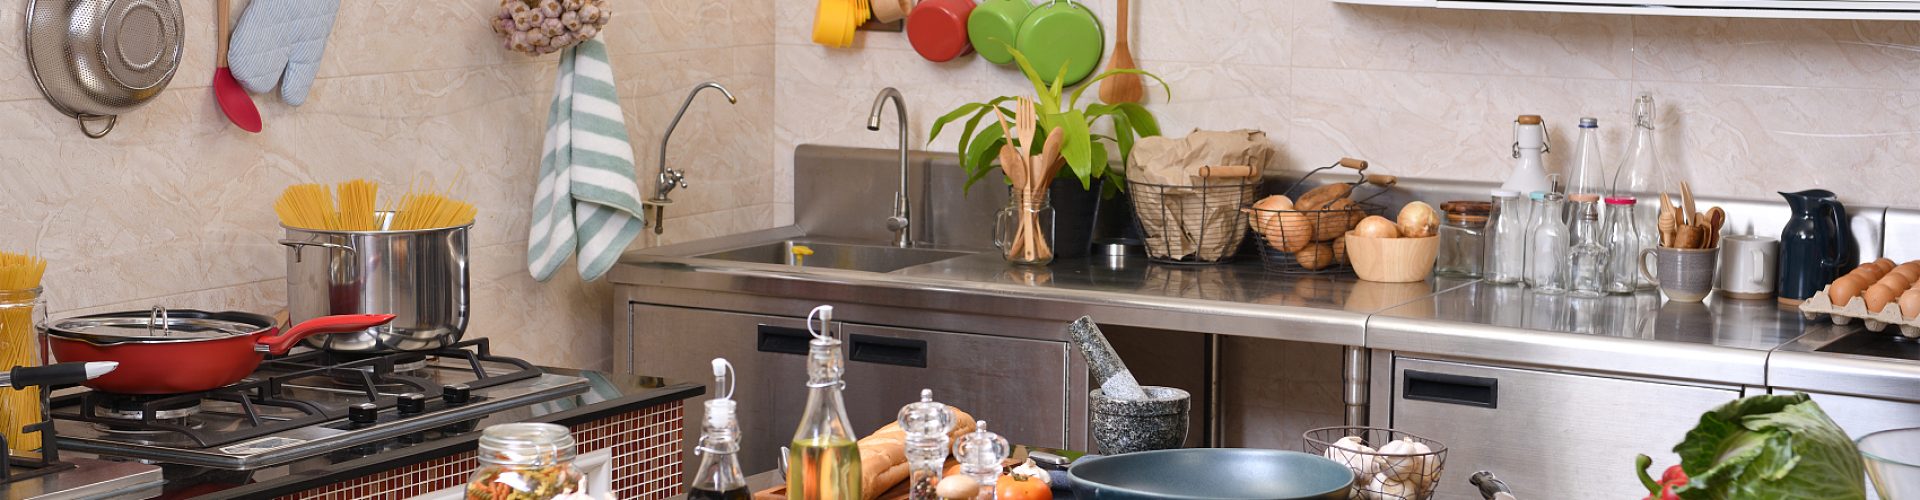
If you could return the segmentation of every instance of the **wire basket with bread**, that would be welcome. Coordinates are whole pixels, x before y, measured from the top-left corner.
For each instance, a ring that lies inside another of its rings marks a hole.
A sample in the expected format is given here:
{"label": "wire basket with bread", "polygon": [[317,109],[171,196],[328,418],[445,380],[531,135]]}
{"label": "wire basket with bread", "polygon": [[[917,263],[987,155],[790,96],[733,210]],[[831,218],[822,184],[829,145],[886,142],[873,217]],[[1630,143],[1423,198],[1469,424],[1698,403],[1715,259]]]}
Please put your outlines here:
{"label": "wire basket with bread", "polygon": [[[1343,158],[1334,164],[1311,171],[1281,194],[1265,197],[1247,209],[1249,226],[1253,230],[1266,270],[1288,274],[1318,274],[1347,272],[1352,270],[1346,251],[1345,234],[1368,216],[1383,213],[1384,207],[1367,202],[1396,183],[1394,176],[1365,173],[1369,163],[1363,160]],[[1334,168],[1353,169],[1359,178],[1351,182],[1335,182],[1317,186],[1293,198],[1288,197],[1317,173]],[[1360,185],[1370,185],[1380,188],[1364,197],[1355,198]]]}

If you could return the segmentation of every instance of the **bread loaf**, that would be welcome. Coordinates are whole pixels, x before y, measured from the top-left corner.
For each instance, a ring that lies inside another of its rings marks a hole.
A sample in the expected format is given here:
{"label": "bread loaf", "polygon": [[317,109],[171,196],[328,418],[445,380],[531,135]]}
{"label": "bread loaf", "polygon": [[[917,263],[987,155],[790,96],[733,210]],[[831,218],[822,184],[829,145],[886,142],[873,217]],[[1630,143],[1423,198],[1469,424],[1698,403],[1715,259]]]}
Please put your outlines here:
{"label": "bread loaf", "polygon": [[[857,443],[861,455],[863,500],[873,500],[900,483],[908,479],[910,473],[905,452],[906,434],[897,421],[883,427]],[[956,440],[962,435],[973,432],[976,428],[974,417],[956,408],[949,407],[955,418],[954,428],[949,434],[950,438]]]}

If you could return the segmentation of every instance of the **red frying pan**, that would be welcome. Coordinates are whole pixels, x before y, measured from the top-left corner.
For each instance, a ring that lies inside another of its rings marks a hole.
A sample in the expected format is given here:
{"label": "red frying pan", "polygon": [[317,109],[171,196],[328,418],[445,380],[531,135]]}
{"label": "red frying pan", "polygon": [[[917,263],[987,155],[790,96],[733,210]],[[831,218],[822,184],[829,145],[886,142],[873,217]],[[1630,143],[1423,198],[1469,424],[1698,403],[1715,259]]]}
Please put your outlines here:
{"label": "red frying pan", "polygon": [[364,314],[319,317],[280,331],[271,317],[241,312],[215,312],[155,309],[149,312],[126,312],[91,315],[50,322],[47,331],[52,354],[59,362],[85,362],[108,361],[120,363],[115,371],[83,383],[92,389],[123,394],[170,394],[205,391],[230,384],[251,375],[266,354],[282,354],[308,336],[359,331],[393,321],[394,314]]}

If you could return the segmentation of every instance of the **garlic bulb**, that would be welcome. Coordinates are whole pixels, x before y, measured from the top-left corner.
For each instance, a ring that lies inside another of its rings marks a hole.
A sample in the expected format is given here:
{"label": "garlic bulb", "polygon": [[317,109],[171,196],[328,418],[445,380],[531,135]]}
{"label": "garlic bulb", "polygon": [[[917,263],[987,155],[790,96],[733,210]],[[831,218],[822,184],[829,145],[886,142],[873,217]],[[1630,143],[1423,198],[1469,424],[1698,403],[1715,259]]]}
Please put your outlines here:
{"label": "garlic bulb", "polygon": [[503,46],[509,50],[535,55],[557,52],[599,35],[611,17],[607,0],[501,0],[498,16],[489,21],[490,28],[501,37]]}
{"label": "garlic bulb", "polygon": [[1373,476],[1368,482],[1363,492],[1363,496],[1370,500],[1397,500],[1418,498],[1415,486],[1409,483],[1397,481],[1389,477],[1387,473],[1383,472]]}
{"label": "garlic bulb", "polygon": [[1396,482],[1424,482],[1439,465],[1429,454],[1431,450],[1428,446],[1410,439],[1400,439],[1382,446],[1378,451],[1384,455],[1379,459],[1380,472]]}
{"label": "garlic bulb", "polygon": [[1348,436],[1336,441],[1325,452],[1325,457],[1352,469],[1358,477],[1364,479],[1372,476],[1379,471],[1379,465],[1371,454],[1375,452],[1373,448],[1366,446],[1360,438],[1355,436]]}

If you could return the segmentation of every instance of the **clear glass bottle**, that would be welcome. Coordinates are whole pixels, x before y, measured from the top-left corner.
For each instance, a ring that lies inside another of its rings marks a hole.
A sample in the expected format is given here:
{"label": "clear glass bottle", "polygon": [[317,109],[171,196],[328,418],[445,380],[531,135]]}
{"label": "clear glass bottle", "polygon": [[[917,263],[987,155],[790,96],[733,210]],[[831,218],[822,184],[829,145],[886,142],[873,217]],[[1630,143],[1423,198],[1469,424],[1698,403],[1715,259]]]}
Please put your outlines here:
{"label": "clear glass bottle", "polygon": [[1641,249],[1646,248],[1640,238],[1640,233],[1636,230],[1637,218],[1633,216],[1637,203],[1634,197],[1617,196],[1606,198],[1605,228],[1602,238],[1610,253],[1605,288],[1608,293],[1621,294],[1630,294],[1639,289],[1639,283],[1645,279],[1640,276],[1638,261]]}
{"label": "clear glass bottle", "polygon": [[[1651,93],[1642,93],[1636,98],[1634,130],[1612,183],[1612,197],[1631,197],[1644,200],[1657,200],[1661,193],[1677,192],[1659,161],[1654,142],[1655,103]],[[1637,203],[1631,212],[1634,216],[1633,228],[1642,244],[1639,248],[1652,248],[1657,244],[1658,224],[1658,203]],[[1639,276],[1636,280],[1636,289],[1651,289],[1657,285],[1651,281]]]}
{"label": "clear glass bottle", "polygon": [[1534,219],[1528,230],[1528,250],[1526,260],[1527,284],[1540,293],[1556,293],[1565,291],[1567,284],[1564,265],[1569,253],[1569,231],[1561,216],[1565,198],[1558,193],[1535,192]]}
{"label": "clear glass bottle", "polygon": [[1609,189],[1607,175],[1608,168],[1602,164],[1601,153],[1601,139],[1596,118],[1585,117],[1580,119],[1579,130],[1574,161],[1567,172],[1569,194],[1605,194]]}
{"label": "clear glass bottle", "polygon": [[1002,473],[1002,462],[1011,454],[1011,448],[1007,440],[995,433],[988,431],[986,420],[976,421],[976,431],[962,436],[954,446],[954,455],[961,467],[962,473],[973,478],[978,482],[980,489],[975,500],[993,500],[996,495],[997,480]]}
{"label": "clear glass bottle", "polygon": [[1439,229],[1440,249],[1435,271],[1438,275],[1449,277],[1478,278],[1482,275],[1488,222],[1492,205],[1487,202],[1454,201],[1441,204],[1445,220]]}
{"label": "clear glass bottle", "polygon": [[705,402],[705,416],[701,441],[695,452],[702,458],[699,467],[693,476],[686,496],[686,500],[749,500],[752,496],[737,457],[741,437],[736,414],[736,402],[731,399],[735,381],[731,364],[723,358],[717,358],[712,361],[716,382],[716,390],[720,395]]}
{"label": "clear glass bottle", "polygon": [[1490,244],[1485,252],[1483,275],[1488,282],[1499,284],[1508,284],[1521,282],[1524,276],[1526,211],[1524,203],[1517,192],[1497,190],[1492,192],[1492,204],[1487,225]]}
{"label": "clear glass bottle", "polygon": [[840,351],[841,341],[831,335],[832,306],[819,306],[809,313],[807,327],[814,338],[811,342],[807,365],[809,394],[801,420],[789,447],[787,479],[789,499],[820,500],[860,500],[862,471],[855,437],[850,428],[842,392],[845,385],[841,378],[844,372],[844,362]]}
{"label": "clear glass bottle", "polygon": [[585,476],[572,465],[576,452],[576,441],[567,427],[546,423],[511,423],[490,426],[483,431],[478,444],[478,460],[483,464],[471,477],[466,490],[466,498],[484,500],[544,500],[582,491]]}
{"label": "clear glass bottle", "polygon": [[1598,195],[1590,193],[1581,193],[1569,196],[1574,204],[1575,221],[1572,231],[1572,240],[1567,261],[1567,292],[1573,296],[1590,298],[1605,295],[1608,277],[1609,251],[1602,238]]}
{"label": "clear glass bottle", "polygon": [[1054,253],[1052,249],[1054,241],[1055,209],[1051,207],[1048,193],[1044,191],[1026,193],[1016,190],[1011,193],[1008,206],[998,214],[995,224],[994,245],[1002,251],[1004,259],[1015,264],[1032,265],[1045,265],[1053,261]]}
{"label": "clear glass bottle", "polygon": [[956,423],[953,413],[945,405],[931,400],[931,389],[922,389],[920,401],[906,405],[899,414],[898,419],[906,436],[905,450],[909,468],[908,500],[938,500],[936,485],[942,478],[950,444],[949,434]]}

